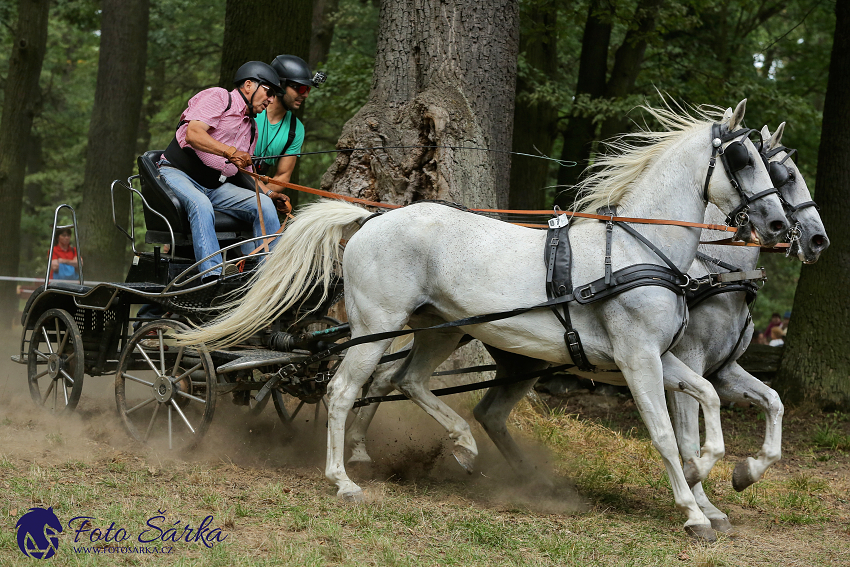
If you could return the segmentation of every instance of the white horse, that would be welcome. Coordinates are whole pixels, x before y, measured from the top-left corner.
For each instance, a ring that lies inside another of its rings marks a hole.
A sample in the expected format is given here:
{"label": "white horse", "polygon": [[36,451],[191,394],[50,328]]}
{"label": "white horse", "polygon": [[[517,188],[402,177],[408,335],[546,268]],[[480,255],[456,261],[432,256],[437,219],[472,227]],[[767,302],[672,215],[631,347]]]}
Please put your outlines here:
{"label": "white horse", "polygon": [[[343,260],[346,308],[353,338],[401,329],[405,324],[421,327],[486,313],[506,311],[545,302],[545,269],[541,260],[545,232],[511,225],[437,204],[418,204],[393,211],[362,224],[372,213],[362,208],[338,202],[321,202],[306,208],[285,232],[278,246],[252,281],[252,287],[239,304],[208,327],[187,334],[187,340],[215,346],[232,343],[262,328],[316,285],[315,278],[326,287],[338,256],[336,245],[342,237],[348,239]],[[770,191],[770,179],[754,145],[744,136],[748,130],[728,139],[725,134],[737,131],[746,113],[744,101],[724,114],[716,149],[745,154],[734,185],[722,169],[706,180],[715,134],[711,121],[657,109],[648,109],[669,131],[642,132],[633,136],[646,145],[636,147],[621,143],[623,155],[607,159],[607,168],[595,175],[598,182],[587,199],[588,208],[618,203],[620,215],[701,223],[705,213],[704,186],[709,199],[725,212],[739,211],[746,204],[755,235],[766,245],[777,243],[788,227],[778,196]],[[688,315],[682,296],[665,287],[647,286],[630,290],[604,301],[570,308],[573,324],[580,332],[588,360],[599,368],[620,368],[668,472],[677,507],[687,514],[686,531],[704,539],[714,539],[709,519],[701,512],[685,480],[664,396],[663,369],[668,364],[679,366],[688,383],[706,391],[706,380],[686,368],[668,352]],[[427,389],[427,382],[434,369],[453,352],[464,332],[503,351],[555,363],[572,363],[564,343],[564,329],[549,310],[534,310],[511,318],[467,327],[420,331],[394,385],[449,429],[458,453],[478,454],[469,426]],[[360,389],[374,371],[390,339],[351,346],[329,385],[326,477],[337,486],[340,498],[360,500],[363,491],[346,476],[343,460],[345,419]],[[575,282],[589,282],[604,276],[605,224],[578,221],[570,231],[573,253],[572,275]],[[681,269],[687,269],[695,258],[700,230],[676,225],[645,225],[638,230]],[[653,251],[619,228],[613,234],[613,270],[636,264],[665,265]],[[708,431],[704,450],[713,457],[724,452],[718,421],[716,430]]]}
{"label": "white horse", "polygon": [[[689,325],[681,340],[670,352],[697,374],[707,376],[722,401],[753,402],[765,410],[767,428],[763,446],[755,459],[749,458],[739,463],[733,476],[733,485],[738,492],[760,479],[768,467],[780,458],[781,427],[783,407],[777,393],[741,368],[736,362],[750,341],[753,329],[745,291],[729,291],[710,296],[691,309]],[[789,222],[799,231],[790,252],[806,263],[814,263],[830,244],[817,210],[811,203],[808,187],[787,152],[780,143],[786,123],[782,123],[772,137],[766,126],[761,133],[764,153],[772,154],[769,160],[780,166],[772,180],[793,210]],[[509,462],[524,478],[538,478],[509,434],[506,423],[508,415],[518,401],[527,394],[537,379],[532,379],[490,389],[474,410],[474,415]],[[701,453],[698,421],[700,396],[687,395],[679,388],[680,377],[676,367],[665,365],[664,381],[680,451],[684,463],[693,462]],[[373,404],[360,409],[346,433],[346,445],[352,450],[348,465],[371,463],[371,458],[366,449],[366,432],[379,404]],[[754,270],[759,256],[759,248],[720,246],[701,246],[701,252],[745,272]],[[499,365],[498,376],[517,375],[544,368],[548,363],[511,355],[491,348],[490,352]],[[709,501],[699,481],[691,488],[695,499],[715,530],[727,532],[732,529],[727,516]],[[395,389],[391,379],[401,361],[379,365],[367,396],[383,396]],[[687,273],[695,280],[723,270],[718,266],[697,257]],[[725,217],[714,205],[709,205],[704,222],[712,224],[722,223]],[[597,374],[572,370],[576,374],[602,382]],[[702,240],[715,239],[712,231],[703,231]]]}
{"label": "white horse", "polygon": [[[741,291],[715,295],[692,308],[690,325],[682,340],[673,350],[674,354],[692,370],[707,377],[723,401],[754,404],[764,409],[766,425],[765,439],[758,455],[739,462],[735,468],[732,480],[735,490],[740,491],[759,480],[767,468],[781,458],[781,431],[784,408],[777,393],[745,370],[736,362],[751,340],[753,329],[745,293]],[[811,196],[805,180],[780,142],[786,123],[782,123],[772,136],[766,126],[761,131],[765,153],[777,152],[769,158],[776,170],[790,173],[786,178],[772,174],[772,179],[786,201],[794,208],[811,202]],[[792,244],[791,255],[806,263],[814,263],[829,245],[829,240],[817,210],[813,205],[789,212],[789,219],[798,232]],[[686,460],[699,453],[699,408],[692,398],[668,391],[668,399],[681,455]],[[701,246],[701,252],[713,258],[747,271],[755,269],[759,255],[759,248],[716,246]],[[696,500],[713,525],[728,523],[727,516],[710,503],[700,483],[692,488]],[[693,277],[703,277],[709,273],[721,271],[714,263],[697,259],[688,272]],[[710,206],[705,221],[716,222],[724,216]]]}

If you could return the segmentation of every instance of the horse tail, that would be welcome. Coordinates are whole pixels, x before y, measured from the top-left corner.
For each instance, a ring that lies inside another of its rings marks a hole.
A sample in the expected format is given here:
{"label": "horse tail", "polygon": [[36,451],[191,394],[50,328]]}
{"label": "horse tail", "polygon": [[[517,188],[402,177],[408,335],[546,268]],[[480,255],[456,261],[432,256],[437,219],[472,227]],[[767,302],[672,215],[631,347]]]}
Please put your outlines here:
{"label": "horse tail", "polygon": [[341,240],[350,238],[361,226],[360,222],[373,213],[363,208],[337,200],[322,200],[303,207],[278,239],[274,249],[247,284],[247,294],[223,306],[224,312],[208,324],[179,334],[179,344],[187,345],[204,343],[211,348],[222,348],[243,341],[269,324],[287,310],[299,303],[301,299],[321,286],[322,292],[320,304],[327,298],[329,286],[341,260]]}

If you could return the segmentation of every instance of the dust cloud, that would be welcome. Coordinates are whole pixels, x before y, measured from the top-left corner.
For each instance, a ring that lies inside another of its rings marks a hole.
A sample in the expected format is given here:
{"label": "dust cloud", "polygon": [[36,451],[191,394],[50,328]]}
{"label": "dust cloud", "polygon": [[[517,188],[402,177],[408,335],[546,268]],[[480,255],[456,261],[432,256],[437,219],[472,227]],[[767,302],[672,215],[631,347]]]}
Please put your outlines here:
{"label": "dust cloud", "polygon": [[[202,464],[233,464],[243,468],[273,470],[281,467],[309,469],[317,473],[324,470],[327,416],[324,405],[305,404],[289,428],[280,420],[271,401],[259,413],[234,404],[232,394],[219,394],[213,421],[203,440],[195,450],[181,454],[159,447],[141,444],[131,439],[116,411],[113,376],[85,377],[82,395],[75,413],[51,416],[34,405],[28,390],[26,366],[11,362],[10,356],[19,352],[19,330],[11,335],[5,334],[0,342],[0,456],[51,466],[74,460],[90,463],[111,459],[120,454],[131,455],[155,462],[179,461]],[[516,439],[544,481],[534,483],[517,476],[471,415],[467,395],[444,398],[470,425],[479,448],[474,474],[468,474],[452,457],[453,443],[440,425],[410,401],[385,403],[379,409],[369,431],[367,448],[374,462],[368,469],[350,468],[350,477],[370,491],[371,482],[405,484],[432,483],[484,507],[511,507],[541,513],[570,513],[587,509],[588,505],[566,480],[555,475],[545,448],[526,439]],[[292,412],[298,403],[292,398],[287,405]]]}

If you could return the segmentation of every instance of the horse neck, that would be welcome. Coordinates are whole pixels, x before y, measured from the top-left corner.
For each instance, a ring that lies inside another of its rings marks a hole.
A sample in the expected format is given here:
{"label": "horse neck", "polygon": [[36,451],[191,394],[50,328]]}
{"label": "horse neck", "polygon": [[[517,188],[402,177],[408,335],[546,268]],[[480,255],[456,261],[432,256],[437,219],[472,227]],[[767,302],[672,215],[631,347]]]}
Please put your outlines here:
{"label": "horse neck", "polygon": [[[754,269],[758,262],[760,251],[759,247],[733,246],[720,245],[708,246],[700,245],[700,252],[746,271]],[[705,215],[705,223],[724,225],[726,216],[714,205],[709,203]],[[702,241],[717,240],[727,237],[729,233],[721,234],[716,231],[708,230],[702,230]],[[709,265],[710,271],[717,272],[717,266]]]}
{"label": "horse neck", "polygon": [[[617,213],[621,216],[675,220],[702,223],[705,212],[705,203],[702,198],[702,189],[711,155],[710,136],[710,125],[690,133],[674,144],[653,163],[619,204]],[[695,229],[669,225],[644,225],[636,224],[632,226],[662,250],[667,257],[683,270],[687,270],[694,260],[701,232]]]}

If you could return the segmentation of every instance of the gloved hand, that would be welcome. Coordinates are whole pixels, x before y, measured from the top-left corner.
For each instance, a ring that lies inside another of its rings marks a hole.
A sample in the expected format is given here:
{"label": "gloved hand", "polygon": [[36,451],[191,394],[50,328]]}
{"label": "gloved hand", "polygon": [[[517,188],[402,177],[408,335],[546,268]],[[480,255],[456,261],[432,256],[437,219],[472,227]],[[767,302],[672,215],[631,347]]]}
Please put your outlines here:
{"label": "gloved hand", "polygon": [[289,197],[282,193],[277,193],[273,191],[268,194],[274,203],[276,209],[280,212],[287,214],[291,212],[292,208]]}
{"label": "gloved hand", "polygon": [[248,152],[237,150],[234,148],[231,153],[226,153],[225,156],[229,162],[239,167],[244,169],[251,165],[252,163],[250,154]]}

